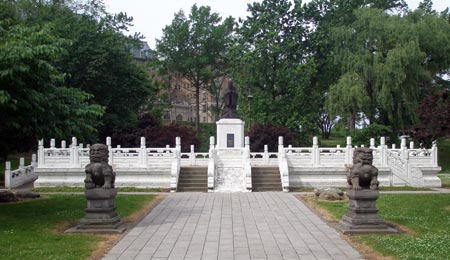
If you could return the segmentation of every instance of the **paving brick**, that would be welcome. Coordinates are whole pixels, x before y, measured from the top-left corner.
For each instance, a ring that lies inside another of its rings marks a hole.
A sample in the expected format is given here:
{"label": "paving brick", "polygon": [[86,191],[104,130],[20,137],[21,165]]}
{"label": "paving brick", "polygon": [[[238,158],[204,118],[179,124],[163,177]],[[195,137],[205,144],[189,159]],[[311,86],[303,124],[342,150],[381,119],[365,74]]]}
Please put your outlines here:
{"label": "paving brick", "polygon": [[338,233],[324,222],[291,194],[278,192],[270,193],[179,193],[171,194],[164,200],[118,243],[113,248],[103,259],[205,259],[235,259],[240,260],[259,259],[361,259],[360,254],[345,241],[340,238]]}

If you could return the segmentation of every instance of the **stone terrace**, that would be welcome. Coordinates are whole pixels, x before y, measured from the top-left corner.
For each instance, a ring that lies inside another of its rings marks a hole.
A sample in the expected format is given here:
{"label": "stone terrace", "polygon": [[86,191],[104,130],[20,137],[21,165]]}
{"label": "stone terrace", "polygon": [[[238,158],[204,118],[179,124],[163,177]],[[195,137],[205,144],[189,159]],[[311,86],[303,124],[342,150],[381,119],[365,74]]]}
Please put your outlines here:
{"label": "stone terrace", "polygon": [[324,222],[291,194],[278,193],[177,193],[171,194],[114,246],[104,259],[261,259],[360,259],[360,254],[345,241],[340,238],[338,233]]}

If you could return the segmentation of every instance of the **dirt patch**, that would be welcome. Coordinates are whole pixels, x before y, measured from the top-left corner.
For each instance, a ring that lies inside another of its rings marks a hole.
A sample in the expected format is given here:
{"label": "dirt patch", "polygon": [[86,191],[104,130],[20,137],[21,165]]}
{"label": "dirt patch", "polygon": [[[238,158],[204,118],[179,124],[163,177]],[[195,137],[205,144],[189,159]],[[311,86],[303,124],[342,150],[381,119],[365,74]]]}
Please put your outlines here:
{"label": "dirt patch", "polygon": [[448,206],[444,208],[444,210],[449,211],[450,211],[450,206]]}
{"label": "dirt patch", "polygon": [[296,195],[297,198],[302,201],[305,202],[306,206],[316,213],[318,215],[324,220],[331,223],[337,223],[339,220],[333,215],[326,210],[322,208],[317,206],[313,201],[315,201],[315,195],[311,195],[307,194],[309,195]]}
{"label": "dirt patch", "polygon": [[357,236],[350,236],[341,234],[341,238],[345,240],[361,253],[362,257],[367,260],[395,260],[396,258],[384,256],[382,255],[378,252],[374,250],[362,242],[361,242]]}
{"label": "dirt patch", "polygon": [[[396,258],[381,255],[381,254],[360,241],[358,236],[346,235],[340,233],[340,237],[349,243],[353,247],[360,252],[363,258],[367,260],[393,260]],[[306,206],[314,212],[321,218],[328,223],[334,228],[334,225],[340,220],[326,210],[316,205],[313,201],[316,200],[314,195],[296,195],[297,199],[298,199],[305,203]],[[387,224],[399,230],[403,233],[414,234],[414,231],[399,225],[388,222],[384,222]]]}

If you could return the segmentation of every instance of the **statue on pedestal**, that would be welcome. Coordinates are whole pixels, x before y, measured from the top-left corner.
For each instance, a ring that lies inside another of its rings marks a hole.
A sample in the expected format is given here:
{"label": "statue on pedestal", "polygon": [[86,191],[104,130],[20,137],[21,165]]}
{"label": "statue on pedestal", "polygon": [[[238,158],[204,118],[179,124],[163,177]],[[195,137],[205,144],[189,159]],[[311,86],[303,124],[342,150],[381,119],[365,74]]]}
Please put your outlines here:
{"label": "statue on pedestal", "polygon": [[225,105],[223,113],[221,118],[237,118],[237,109],[238,95],[236,87],[234,87],[233,81],[229,79],[227,86],[227,88],[224,94],[224,105]]}
{"label": "statue on pedestal", "polygon": [[363,148],[355,148],[353,156],[353,165],[346,176],[350,188],[345,192],[349,199],[348,213],[338,222],[336,227],[345,234],[362,234],[385,233],[397,233],[398,231],[385,224],[382,219],[379,218],[377,212],[376,201],[379,197],[378,184],[378,169],[372,165],[373,161],[372,149],[361,147]]}
{"label": "statue on pedestal", "polygon": [[361,148],[355,148],[353,158],[353,165],[347,175],[347,181],[350,189],[357,190],[365,189],[378,190],[378,185],[379,183],[377,179],[378,173],[378,169],[372,165],[373,161],[373,155],[372,150],[368,148],[363,147]]}
{"label": "statue on pedestal", "polygon": [[84,181],[85,183],[85,188],[88,189],[98,188],[109,189],[114,188],[115,174],[112,168],[108,163],[108,147],[103,144],[95,144],[90,147],[89,153],[90,162],[85,168],[86,177]]}
{"label": "statue on pedestal", "polygon": [[114,185],[115,181],[115,174],[112,167],[108,163],[109,152],[107,146],[103,144],[95,144],[90,147],[90,163],[85,168],[86,177],[84,181],[85,185],[85,195],[87,202],[86,214],[84,218],[80,220],[78,225],[66,231],[66,233],[122,233],[126,229],[124,224],[115,210],[115,198],[117,194],[117,190]]}

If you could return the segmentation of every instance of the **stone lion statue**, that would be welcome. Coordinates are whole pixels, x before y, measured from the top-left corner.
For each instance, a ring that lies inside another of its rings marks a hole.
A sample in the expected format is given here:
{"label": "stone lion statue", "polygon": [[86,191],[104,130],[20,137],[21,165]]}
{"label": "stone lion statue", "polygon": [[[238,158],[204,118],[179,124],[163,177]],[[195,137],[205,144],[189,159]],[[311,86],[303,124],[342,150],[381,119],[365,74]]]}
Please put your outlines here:
{"label": "stone lion statue", "polygon": [[372,150],[363,146],[362,148],[355,148],[353,158],[353,165],[350,169],[347,175],[347,180],[350,189],[358,190],[365,189],[377,190],[379,183],[377,179],[378,173],[378,169],[372,165],[373,161],[373,157]]}
{"label": "stone lion statue", "polygon": [[98,188],[109,189],[114,188],[115,174],[112,168],[108,163],[108,149],[106,145],[102,144],[95,144],[90,147],[90,163],[85,167],[86,179],[84,180],[86,189],[91,189]]}

